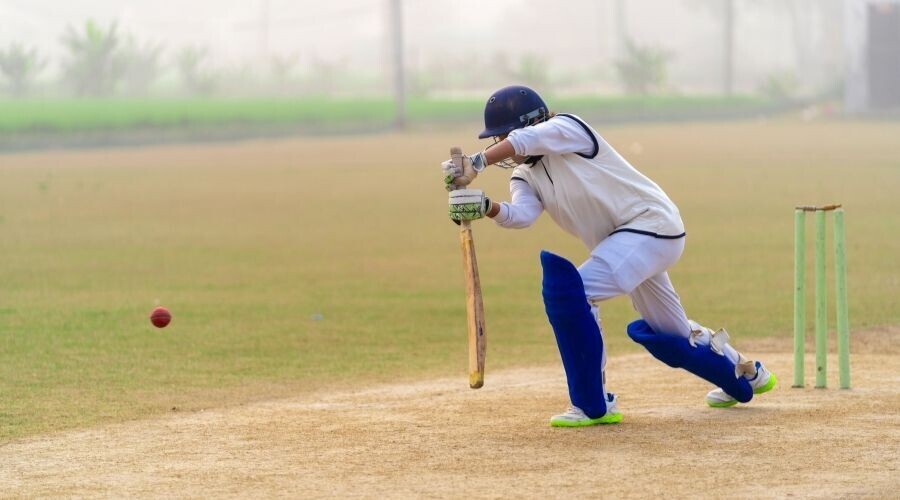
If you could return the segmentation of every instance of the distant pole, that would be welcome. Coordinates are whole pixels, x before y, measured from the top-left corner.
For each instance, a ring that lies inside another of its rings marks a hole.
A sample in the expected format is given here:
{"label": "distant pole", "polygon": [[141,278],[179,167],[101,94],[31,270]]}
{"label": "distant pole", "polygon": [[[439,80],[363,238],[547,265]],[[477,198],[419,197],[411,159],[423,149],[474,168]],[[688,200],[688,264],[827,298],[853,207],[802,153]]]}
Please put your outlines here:
{"label": "distant pole", "polygon": [[627,19],[625,0],[615,0],[615,14],[616,52],[617,59],[625,56],[626,50],[626,44],[628,40]]}
{"label": "distant pole", "polygon": [[395,105],[395,113],[394,126],[399,129],[404,127],[406,123],[406,99],[405,70],[403,52],[403,37],[402,0],[388,0],[389,4],[389,34],[391,49],[393,72],[394,95]]}
{"label": "distant pole", "polygon": [[733,66],[735,22],[734,17],[734,0],[723,0],[724,4],[723,45],[723,93],[730,96],[733,92]]}
{"label": "distant pole", "polygon": [[258,53],[260,58],[260,62],[264,62],[268,57],[268,49],[270,17],[269,12],[270,0],[261,0],[260,5],[260,14],[258,32]]}
{"label": "distant pole", "polygon": [[597,56],[601,65],[605,62],[604,56],[604,52],[608,50],[611,46],[608,30],[606,28],[606,24],[609,17],[608,8],[609,0],[605,0],[601,2],[597,2],[597,17],[596,19],[598,24],[596,32],[598,36],[597,43]]}

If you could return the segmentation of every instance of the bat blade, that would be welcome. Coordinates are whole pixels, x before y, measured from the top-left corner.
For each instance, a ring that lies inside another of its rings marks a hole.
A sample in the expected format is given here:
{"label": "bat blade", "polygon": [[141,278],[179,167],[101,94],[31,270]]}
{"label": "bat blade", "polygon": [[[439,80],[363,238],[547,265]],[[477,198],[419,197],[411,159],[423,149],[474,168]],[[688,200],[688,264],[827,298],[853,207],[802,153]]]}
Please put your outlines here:
{"label": "bat blade", "polygon": [[481,287],[475,250],[471,227],[469,221],[464,221],[461,225],[460,238],[466,282],[466,307],[467,311],[469,384],[472,389],[483,387],[484,379],[486,344],[484,311]]}
{"label": "bat blade", "polygon": [[[484,313],[482,293],[475,250],[470,221],[462,221],[460,225],[460,241],[463,259],[466,285],[466,307],[467,311],[469,384],[471,388],[478,389],[484,385],[484,377],[486,342]],[[450,153],[453,161],[462,169],[462,150],[458,147],[452,147]]]}

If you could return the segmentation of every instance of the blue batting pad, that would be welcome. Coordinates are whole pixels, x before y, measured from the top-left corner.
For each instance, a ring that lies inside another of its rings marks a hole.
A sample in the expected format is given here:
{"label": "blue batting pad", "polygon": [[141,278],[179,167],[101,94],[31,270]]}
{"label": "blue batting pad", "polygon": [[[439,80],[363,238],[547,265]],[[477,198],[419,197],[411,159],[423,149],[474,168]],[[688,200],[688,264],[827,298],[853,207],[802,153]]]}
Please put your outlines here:
{"label": "blue batting pad", "polygon": [[642,345],[656,358],[674,368],[682,368],[721,388],[729,395],[738,401],[744,403],[749,402],[753,396],[753,391],[747,379],[735,374],[735,365],[727,357],[716,353],[707,345],[691,346],[687,338],[677,335],[657,333],[643,320],[637,320],[627,325],[627,332],[631,339]]}
{"label": "blue batting pad", "polygon": [[582,279],[574,265],[565,259],[546,251],[542,251],[540,256],[543,269],[543,298],[548,319],[553,329],[565,370],[572,404],[580,408],[591,418],[598,418],[606,414],[605,392],[603,386],[601,366],[603,347],[600,329],[587,301]]}

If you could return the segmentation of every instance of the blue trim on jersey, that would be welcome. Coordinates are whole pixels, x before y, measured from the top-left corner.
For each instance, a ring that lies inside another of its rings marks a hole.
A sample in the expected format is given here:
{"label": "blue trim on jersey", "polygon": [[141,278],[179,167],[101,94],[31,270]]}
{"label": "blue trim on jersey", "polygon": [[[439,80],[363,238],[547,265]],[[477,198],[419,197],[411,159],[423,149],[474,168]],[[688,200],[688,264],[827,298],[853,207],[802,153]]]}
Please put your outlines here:
{"label": "blue trim on jersey", "polygon": [[634,233],[649,236],[656,238],[663,239],[679,239],[686,236],[686,232],[676,235],[663,235],[656,233],[648,231],[641,230],[628,228],[620,228],[622,229],[617,229],[610,233],[610,236],[617,233],[624,232]]}
{"label": "blue trim on jersey", "polygon": [[553,180],[548,171],[543,161],[541,161],[542,168],[544,169],[545,173],[547,176],[552,185],[554,184]]}
{"label": "blue trim on jersey", "polygon": [[596,157],[599,152],[599,143],[597,139],[593,133],[588,125],[576,117],[572,115],[564,113],[559,113],[555,116],[561,116],[566,117],[571,119],[580,125],[585,131],[591,139],[593,143],[593,149],[590,155],[585,154],[576,152],[575,154],[587,159],[592,159]]}

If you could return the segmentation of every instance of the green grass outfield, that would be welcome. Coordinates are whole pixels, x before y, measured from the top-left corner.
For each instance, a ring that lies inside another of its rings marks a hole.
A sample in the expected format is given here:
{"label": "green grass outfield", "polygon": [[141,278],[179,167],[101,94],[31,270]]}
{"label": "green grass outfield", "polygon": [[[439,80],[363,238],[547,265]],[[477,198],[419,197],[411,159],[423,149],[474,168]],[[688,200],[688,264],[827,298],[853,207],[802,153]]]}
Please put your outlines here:
{"label": "green grass outfield", "polygon": [[[0,100],[0,133],[51,132],[58,133],[141,128],[205,127],[219,125],[271,125],[298,124],[314,127],[339,128],[343,126],[389,124],[393,120],[394,107],[390,99],[338,99],[308,98],[290,99],[262,98],[218,99],[146,99]],[[712,96],[651,96],[647,97],[589,97],[552,99],[554,110],[579,110],[590,115],[607,115],[611,118],[637,117],[649,114],[663,117],[687,113],[692,115],[722,112],[744,112],[773,105],[769,100],[748,96],[720,97]],[[482,113],[484,103],[482,99],[435,99],[411,98],[408,104],[409,119],[418,122],[451,121],[467,120]]]}
{"label": "green grass outfield", "polygon": [[[300,392],[445,376],[458,377],[461,392],[467,389],[464,289],[456,227],[445,219],[446,200],[437,166],[454,142],[474,150],[473,127],[453,133],[328,137],[226,144],[0,155],[0,440],[95,424],[291,395]],[[900,141],[900,123],[805,123],[781,121],[615,127],[599,130],[635,164],[661,184],[680,206],[688,231],[687,251],[671,275],[690,315],[711,327],[727,326],[739,349],[743,339],[765,336],[791,337],[793,204],[843,202],[846,210],[851,329],[900,323]],[[538,251],[547,247],[579,263],[587,252],[576,239],[564,235],[545,217],[530,231],[508,231],[480,221],[474,230],[485,295],[488,334],[487,385],[493,372],[504,367],[559,363],[541,303]],[[627,300],[617,299],[603,305],[610,354],[638,351],[622,331],[634,315]],[[477,182],[495,198],[505,198],[507,172],[489,169]],[[153,329],[146,317],[158,300],[172,310],[175,321],[165,330]],[[611,385],[629,374],[609,373]]]}

